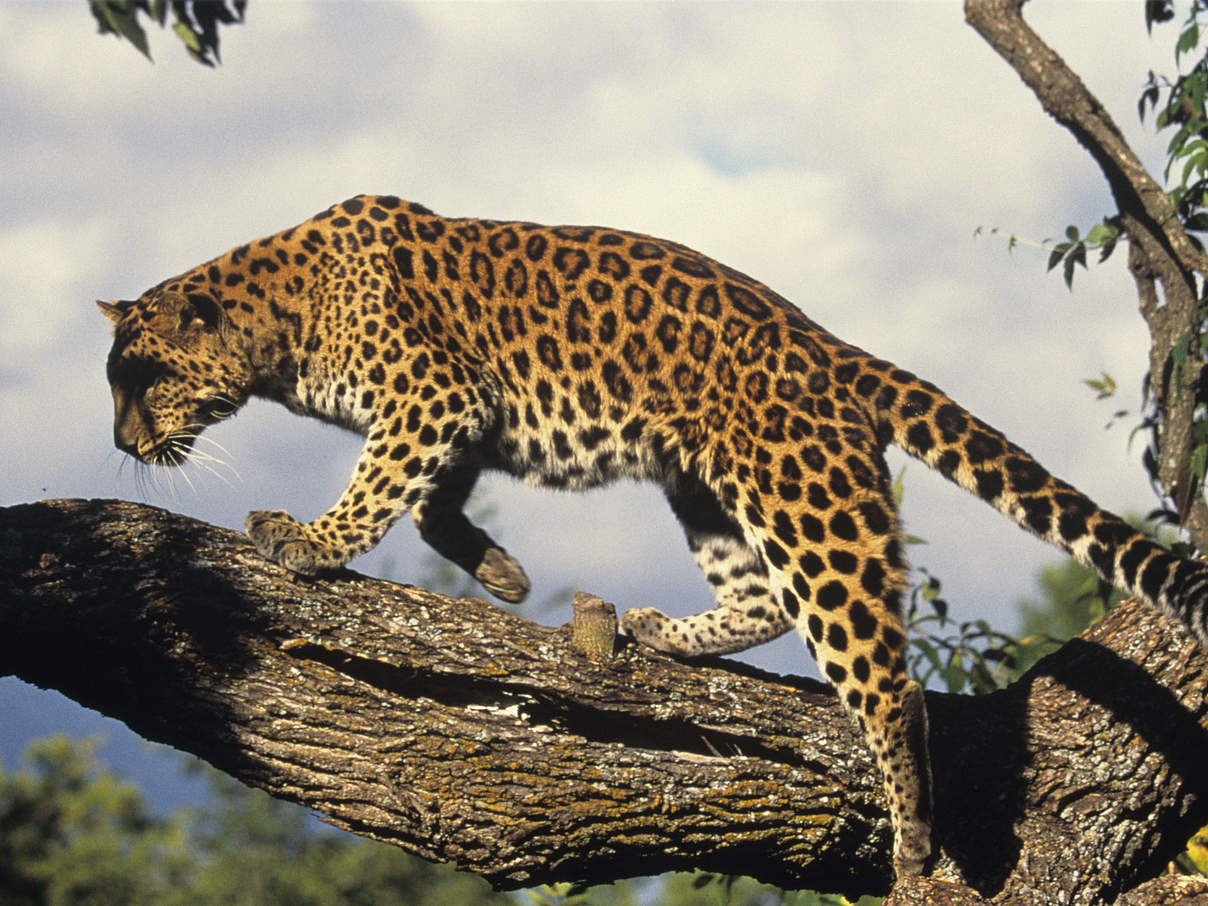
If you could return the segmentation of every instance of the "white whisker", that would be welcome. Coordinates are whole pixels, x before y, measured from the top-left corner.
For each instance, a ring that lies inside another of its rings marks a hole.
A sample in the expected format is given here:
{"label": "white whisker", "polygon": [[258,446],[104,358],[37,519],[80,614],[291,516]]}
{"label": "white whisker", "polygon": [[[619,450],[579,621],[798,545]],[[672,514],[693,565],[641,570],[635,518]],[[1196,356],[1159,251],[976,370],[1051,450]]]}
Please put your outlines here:
{"label": "white whisker", "polygon": [[[180,460],[182,465],[187,456],[187,447],[179,441],[173,440],[171,448]],[[174,471],[177,471],[188,485],[191,491],[196,495],[197,489],[184,468],[178,468]]]}
{"label": "white whisker", "polygon": [[[153,464],[140,464],[148,467],[139,469],[146,481],[147,486],[155,495],[167,496],[174,500],[179,500],[179,494],[174,477],[171,470],[163,467],[157,462]],[[166,480],[166,489],[163,485]]]}
{"label": "white whisker", "polygon": [[[228,470],[234,478],[242,482],[242,478],[237,469],[227,460],[232,455],[225,447],[213,439],[203,435],[194,435],[192,439],[193,443],[189,458],[199,466],[216,475],[230,487],[230,482],[219,472],[219,468]],[[198,448],[197,441],[204,440],[212,446],[218,449],[225,456],[218,456]]]}
{"label": "white whisker", "polygon": [[230,451],[217,441],[207,435],[196,435],[195,441],[204,441],[216,448],[228,457],[231,456]]}
{"label": "white whisker", "polygon": [[194,447],[189,453],[189,459],[226,465],[225,460],[212,454]]}
{"label": "white whisker", "polygon": [[[228,488],[234,489],[235,485],[232,480],[243,482],[242,476],[229,460],[233,457],[229,450],[219,442],[202,433],[213,421],[199,421],[185,424],[169,435],[146,458],[128,454],[121,457],[119,472],[123,469],[128,458],[135,463],[135,483],[139,496],[145,500],[158,496],[168,496],[174,501],[180,499],[180,487],[174,473],[179,472],[181,479],[194,495],[202,494],[205,482],[195,482],[190,466],[194,474],[207,473],[215,477]],[[234,413],[239,407],[234,401],[224,397],[214,397],[217,402],[231,407],[229,412],[219,411],[213,414],[220,418]],[[199,444],[203,439],[209,450]]]}
{"label": "white whisker", "polygon": [[[214,476],[229,488],[233,490],[234,486],[227,477],[204,458],[199,458],[195,456],[191,459],[198,469],[205,471]],[[214,459],[213,462],[225,466],[231,470],[235,477],[241,479],[237,472],[228,464],[219,460]]]}

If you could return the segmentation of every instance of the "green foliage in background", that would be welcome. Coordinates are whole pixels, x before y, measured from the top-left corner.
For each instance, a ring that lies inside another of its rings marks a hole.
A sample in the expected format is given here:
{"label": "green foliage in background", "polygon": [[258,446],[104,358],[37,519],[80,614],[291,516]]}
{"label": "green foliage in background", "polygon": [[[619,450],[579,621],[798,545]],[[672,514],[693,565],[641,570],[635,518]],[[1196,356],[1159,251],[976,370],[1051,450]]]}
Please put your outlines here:
{"label": "green foliage in background", "polygon": [[137,788],[97,762],[94,743],[52,736],[29,747],[22,770],[0,769],[0,898],[6,906],[231,906],[372,906],[446,906],[463,903],[515,903],[510,897],[492,892],[484,880],[427,862],[397,849],[315,826],[303,808],[277,801],[193,760],[189,771],[204,774],[213,792],[206,807],[158,816]]}
{"label": "green foliage in background", "polygon": [[941,596],[941,581],[922,570],[924,578],[909,594],[905,615],[909,630],[908,671],[922,686],[956,694],[985,694],[1004,687],[1044,654],[1058,647],[1049,637],[1042,634],[1017,637],[995,629],[982,619],[957,621],[949,617],[948,603]]}
{"label": "green foliage in background", "polygon": [[700,872],[668,874],[659,879],[660,892],[652,889],[650,884],[628,882],[584,888],[569,883],[545,886],[524,892],[521,902],[526,906],[875,906],[881,902],[880,898],[868,897],[852,900],[833,894],[821,894],[811,891],[784,891],[749,878]]}

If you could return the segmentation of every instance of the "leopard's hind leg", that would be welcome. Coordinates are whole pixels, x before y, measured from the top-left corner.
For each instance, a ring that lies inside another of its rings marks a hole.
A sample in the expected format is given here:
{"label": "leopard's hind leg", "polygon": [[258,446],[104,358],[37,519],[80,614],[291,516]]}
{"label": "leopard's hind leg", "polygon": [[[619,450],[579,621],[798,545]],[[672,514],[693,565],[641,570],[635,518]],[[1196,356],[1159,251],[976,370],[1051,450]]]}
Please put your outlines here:
{"label": "leopard's hind leg", "polygon": [[753,482],[734,493],[715,492],[696,479],[671,482],[667,495],[685,530],[697,559],[717,591],[718,609],[675,620],[652,608],[628,611],[621,622],[627,633],[654,648],[682,656],[736,652],[768,640],[795,626],[845,707],[857,719],[882,775],[894,833],[894,864],[898,876],[920,873],[932,851],[931,788],[926,715],[921,687],[906,674],[906,637],[899,612],[906,567],[900,554],[896,511],[875,438],[851,424],[826,434],[850,443],[827,463],[810,477],[809,463],[819,461],[813,448],[783,457],[783,479],[776,495],[765,495]]}
{"label": "leopard's hind leg", "polygon": [[676,620],[653,608],[631,609],[624,614],[621,625],[626,633],[652,648],[681,656],[734,653],[770,641],[793,627],[793,620],[777,600],[770,596],[767,565],[760,554],[748,544],[736,522],[723,509],[715,494],[695,476],[680,472],[664,485],[667,498],[687,537],[691,551],[715,593],[717,608]]}
{"label": "leopard's hind leg", "polygon": [[932,851],[931,788],[927,723],[921,687],[906,673],[906,634],[901,619],[901,595],[906,575],[889,478],[871,428],[866,431],[853,419],[832,430],[824,424],[817,434],[830,437],[825,460],[812,442],[804,443],[797,454],[781,454],[782,474],[801,475],[799,482],[780,481],[776,494],[768,495],[752,483],[739,492],[742,504],[736,517],[767,561],[772,592],[795,619],[796,626],[825,676],[835,687],[843,704],[859,723],[882,775],[894,833],[894,865],[898,877],[920,873]]}

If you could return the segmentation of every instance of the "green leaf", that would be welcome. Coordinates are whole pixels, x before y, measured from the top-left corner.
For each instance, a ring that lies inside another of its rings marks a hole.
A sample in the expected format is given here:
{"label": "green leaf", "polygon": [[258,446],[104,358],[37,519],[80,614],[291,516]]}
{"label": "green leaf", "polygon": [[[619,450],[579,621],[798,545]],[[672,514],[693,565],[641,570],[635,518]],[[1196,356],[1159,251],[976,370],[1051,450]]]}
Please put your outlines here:
{"label": "green leaf", "polygon": [[1102,400],[1111,397],[1117,392],[1117,384],[1113,377],[1106,372],[1102,372],[1101,377],[1097,378],[1084,379],[1083,383],[1092,389],[1096,391],[1096,400]]}
{"label": "green leaf", "polygon": [[1192,477],[1198,481],[1202,482],[1205,476],[1205,469],[1208,464],[1208,447],[1201,445],[1194,448],[1190,458],[1188,467]]}
{"label": "green leaf", "polygon": [[1170,358],[1176,367],[1180,367],[1186,362],[1191,340],[1191,334],[1189,332],[1182,335],[1172,348],[1170,354]]}
{"label": "green leaf", "polygon": [[174,18],[173,31],[182,42],[190,56],[207,66],[214,66],[219,59],[219,26],[243,22],[247,0],[223,0],[219,2],[203,2],[199,0],[89,0],[91,10],[103,34],[112,33],[131,42],[147,59],[151,58],[146,34],[138,19],[139,14],[145,14],[159,26],[163,27],[169,10]]}
{"label": "green leaf", "polygon": [[1156,108],[1160,95],[1159,87],[1153,83],[1153,74],[1151,70],[1150,75],[1150,84],[1142,93],[1138,102],[1138,115],[1139,119],[1143,124],[1147,104],[1151,110]]}
{"label": "green leaf", "polygon": [[200,40],[197,35],[187,24],[178,21],[173,26],[173,31],[186,46],[189,51],[194,55],[200,54],[202,49]]}
{"label": "green leaf", "polygon": [[1086,266],[1086,245],[1080,242],[1066,255],[1064,265],[1064,281],[1068,289],[1072,290],[1073,275],[1075,266],[1080,264],[1085,270]]}
{"label": "green leaf", "polygon": [[1184,185],[1188,182],[1193,171],[1202,176],[1205,170],[1206,157],[1203,147],[1203,140],[1188,144],[1180,154],[1185,157],[1182,179]]}
{"label": "green leaf", "polygon": [[1190,137],[1194,134],[1188,126],[1184,123],[1176,132],[1168,144],[1167,148],[1167,152],[1173,159],[1181,156],[1179,153]]}
{"label": "green leaf", "polygon": [[922,655],[934,672],[942,671],[943,667],[936,648],[926,639],[918,638],[912,639],[912,644]]}
{"label": "green leaf", "polygon": [[1009,655],[1001,648],[992,647],[984,650],[981,655],[986,661],[993,662],[1001,662],[1009,660]]}
{"label": "green leaf", "polygon": [[1199,32],[1198,25],[1193,21],[1181,34],[1176,45],[1176,59],[1180,56],[1193,50],[1199,42]]}
{"label": "green leaf", "polygon": [[904,465],[899,471],[893,480],[891,490],[892,496],[895,503],[900,506],[904,497],[904,479],[906,468]]}
{"label": "green leaf", "polygon": [[1146,0],[1144,8],[1147,32],[1152,33],[1152,24],[1168,21],[1174,17],[1174,13],[1172,0]]}
{"label": "green leaf", "polygon": [[102,33],[112,33],[129,41],[147,58],[151,59],[146,33],[137,20],[137,6],[128,0],[90,0],[91,9],[101,26]]}
{"label": "green leaf", "polygon": [[968,674],[962,665],[956,664],[940,671],[940,675],[945,683],[948,692],[952,694],[958,693],[965,687]]}

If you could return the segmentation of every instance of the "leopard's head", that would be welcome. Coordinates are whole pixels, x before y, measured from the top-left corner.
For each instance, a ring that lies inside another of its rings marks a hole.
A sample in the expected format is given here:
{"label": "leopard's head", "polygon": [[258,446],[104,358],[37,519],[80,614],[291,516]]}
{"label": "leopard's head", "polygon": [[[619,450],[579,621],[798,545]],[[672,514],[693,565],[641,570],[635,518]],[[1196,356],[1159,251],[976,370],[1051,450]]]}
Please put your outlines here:
{"label": "leopard's head", "polygon": [[97,302],[101,311],[114,325],[114,342],[107,361],[107,373],[115,406],[114,441],[118,448],[147,464],[178,465],[188,457],[202,429],[234,413],[247,400],[247,374],[228,343],[232,332],[226,316],[219,305],[207,295],[155,289],[135,301]]}

